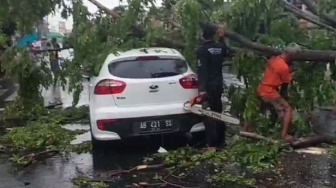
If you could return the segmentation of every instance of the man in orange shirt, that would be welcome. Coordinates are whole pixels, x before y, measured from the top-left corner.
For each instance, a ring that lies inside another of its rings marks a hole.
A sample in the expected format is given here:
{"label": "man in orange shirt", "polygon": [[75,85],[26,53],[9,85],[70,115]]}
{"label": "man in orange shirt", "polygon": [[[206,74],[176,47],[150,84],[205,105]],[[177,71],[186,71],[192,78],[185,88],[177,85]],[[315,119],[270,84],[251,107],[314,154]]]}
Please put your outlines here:
{"label": "man in orange shirt", "polygon": [[265,69],[264,76],[259,86],[257,91],[262,101],[272,105],[276,111],[278,115],[278,119],[282,121],[283,130],[282,131],[282,138],[287,141],[291,141],[293,137],[288,134],[292,121],[292,114],[293,110],[288,101],[288,86],[292,80],[292,67],[293,55],[301,51],[301,48],[298,44],[293,43],[289,44],[281,55],[270,58],[267,64]]}

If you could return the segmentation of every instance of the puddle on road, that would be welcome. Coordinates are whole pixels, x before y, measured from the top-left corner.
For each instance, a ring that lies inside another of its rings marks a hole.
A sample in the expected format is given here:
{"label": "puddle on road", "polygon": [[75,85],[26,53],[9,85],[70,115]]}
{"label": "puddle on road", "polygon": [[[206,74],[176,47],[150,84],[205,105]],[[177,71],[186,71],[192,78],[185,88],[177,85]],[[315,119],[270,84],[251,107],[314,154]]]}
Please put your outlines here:
{"label": "puddle on road", "polygon": [[2,159],[2,157],[0,154],[0,183],[0,188],[23,188],[25,184],[24,184],[23,180],[22,182],[17,180],[15,176],[11,173],[12,169],[11,165],[8,163],[7,159]]}
{"label": "puddle on road", "polygon": [[61,188],[59,187],[66,188],[74,188],[73,184],[72,184],[71,180],[79,175],[88,174],[92,174],[92,156],[89,154],[71,154],[70,156],[64,157],[58,156],[48,159],[45,161],[31,166],[26,169],[15,174],[16,179],[21,182],[28,182],[31,184],[25,187],[38,188]]}
{"label": "puddle on road", "polygon": [[78,144],[82,143],[86,141],[90,141],[91,140],[90,125],[86,124],[67,124],[61,127],[63,127],[63,128],[74,131],[77,130],[86,130],[88,131],[84,133],[76,136],[76,138],[69,144]]}
{"label": "puddle on road", "polygon": [[88,124],[68,124],[61,126],[66,129],[74,131],[75,130],[88,130],[89,132],[90,128],[90,125]]}
{"label": "puddle on road", "polygon": [[86,141],[91,141],[91,134],[89,130],[88,132],[82,133],[84,134],[77,135],[75,140],[71,141],[70,145],[71,144],[73,145],[82,143]]}

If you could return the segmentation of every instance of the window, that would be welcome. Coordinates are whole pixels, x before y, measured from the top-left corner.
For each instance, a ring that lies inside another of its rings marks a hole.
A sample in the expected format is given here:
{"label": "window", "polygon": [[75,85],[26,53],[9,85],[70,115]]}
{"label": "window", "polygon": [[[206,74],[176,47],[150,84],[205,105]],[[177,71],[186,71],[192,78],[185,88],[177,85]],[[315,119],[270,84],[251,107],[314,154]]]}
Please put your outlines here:
{"label": "window", "polygon": [[123,78],[143,79],[154,78],[160,78],[174,76],[179,75],[185,73],[188,69],[187,63],[183,60],[179,59],[157,59],[153,60],[136,60],[128,61],[114,62],[109,64],[109,71],[112,75]]}

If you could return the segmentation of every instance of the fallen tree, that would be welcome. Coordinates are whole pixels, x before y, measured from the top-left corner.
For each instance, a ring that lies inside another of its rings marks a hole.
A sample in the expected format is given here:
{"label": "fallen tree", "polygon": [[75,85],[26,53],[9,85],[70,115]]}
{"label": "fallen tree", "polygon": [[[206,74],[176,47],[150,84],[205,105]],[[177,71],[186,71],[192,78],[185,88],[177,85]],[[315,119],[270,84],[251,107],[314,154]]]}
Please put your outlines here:
{"label": "fallen tree", "polygon": [[[70,91],[74,91],[75,103],[82,89],[82,70],[78,67],[87,67],[90,74],[97,74],[107,54],[121,50],[154,46],[169,47],[179,49],[191,65],[195,67],[195,56],[194,51],[201,41],[201,25],[208,22],[226,26],[226,36],[232,49],[236,51],[236,56],[232,59],[234,73],[246,80],[247,91],[243,93],[232,88],[229,97],[232,102],[232,109],[239,118],[246,121],[253,121],[259,125],[265,125],[259,113],[259,101],[255,95],[255,90],[260,81],[264,65],[266,61],[265,57],[281,53],[283,47],[292,41],[301,44],[304,49],[302,53],[296,55],[296,60],[303,61],[314,61],[313,65],[304,63],[298,64],[295,80],[291,90],[293,106],[302,111],[311,111],[315,105],[320,105],[334,103],[334,90],[333,83],[329,80],[325,80],[325,62],[335,62],[336,52],[334,50],[335,26],[333,22],[332,10],[336,9],[334,4],[323,2],[317,4],[310,1],[303,1],[312,13],[305,12],[285,1],[277,0],[267,0],[261,2],[257,0],[237,0],[226,2],[222,1],[188,0],[181,1],[175,0],[165,0],[160,7],[156,6],[154,0],[135,0],[130,2],[126,9],[118,7],[114,9],[110,9],[104,6],[96,0],[88,0],[97,6],[100,11],[94,14],[90,13],[82,1],[75,1],[68,4],[62,1],[55,1],[51,3],[41,2],[38,7],[44,10],[31,16],[32,20],[25,20],[31,13],[29,4],[25,4],[26,8],[21,11],[22,5],[12,1],[5,2],[10,9],[0,8],[0,14],[4,20],[10,16],[18,22],[18,28],[23,32],[27,32],[44,16],[55,10],[59,7],[63,7],[62,16],[66,17],[73,15],[73,29],[71,37],[65,41],[74,49],[74,57],[71,63],[67,63],[61,74],[62,85],[69,84]],[[50,74],[43,69],[37,69],[34,63],[25,49],[21,49],[21,56],[16,56],[17,48],[9,48],[3,57],[5,62],[4,67],[8,76],[17,77],[21,85],[16,110],[23,109],[29,114],[40,113],[31,111],[42,108],[35,107],[40,85],[47,87],[52,84]],[[300,27],[300,19],[305,19],[320,27],[312,30]],[[331,63],[330,68],[333,76],[335,64]],[[306,129],[304,124],[298,129]],[[19,15],[17,10],[21,10]],[[261,132],[263,136],[265,132]]]}

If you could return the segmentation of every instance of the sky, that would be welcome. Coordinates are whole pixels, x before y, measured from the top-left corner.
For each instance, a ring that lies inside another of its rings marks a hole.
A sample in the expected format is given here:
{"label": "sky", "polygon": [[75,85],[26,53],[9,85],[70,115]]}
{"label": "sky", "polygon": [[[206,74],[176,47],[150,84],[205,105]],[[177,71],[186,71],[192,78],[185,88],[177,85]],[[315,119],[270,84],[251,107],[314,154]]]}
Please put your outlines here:
{"label": "sky", "polygon": [[[59,21],[65,21],[66,23],[66,28],[68,29],[72,29],[72,23],[73,25],[72,18],[73,17],[70,17],[66,20],[61,17],[60,12],[58,12],[54,15],[49,15],[48,17],[48,21],[50,25],[50,29],[54,30],[55,28],[57,31]],[[126,0],[122,0],[122,2],[119,1],[121,0],[96,0],[105,6],[111,9],[117,6],[122,5],[127,5],[127,4]],[[89,11],[92,13],[96,12],[98,10],[96,6],[91,3],[87,0],[83,0],[84,4],[85,5],[87,6]],[[161,4],[162,0],[156,0],[156,4],[159,5]]]}

